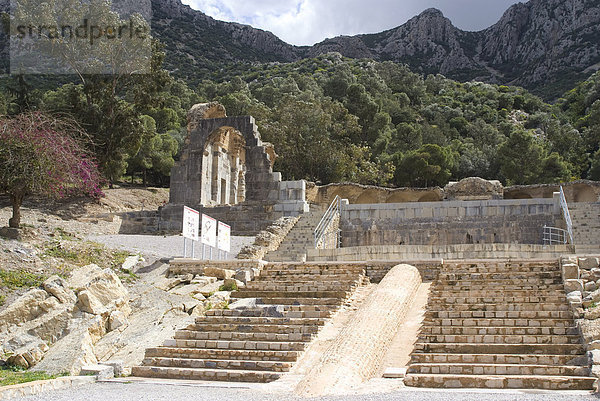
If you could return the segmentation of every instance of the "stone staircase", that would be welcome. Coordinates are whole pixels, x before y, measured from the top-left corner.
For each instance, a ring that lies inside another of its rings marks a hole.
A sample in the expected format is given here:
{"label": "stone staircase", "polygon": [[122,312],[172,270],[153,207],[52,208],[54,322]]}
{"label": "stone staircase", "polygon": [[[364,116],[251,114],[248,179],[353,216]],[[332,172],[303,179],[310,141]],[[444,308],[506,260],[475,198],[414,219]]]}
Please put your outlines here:
{"label": "stone staircase", "polygon": [[314,249],[314,230],[322,219],[324,212],[321,208],[311,205],[311,212],[304,214],[288,234],[281,244],[279,249],[266,255],[266,260],[270,262],[278,262],[305,261],[307,249]]}
{"label": "stone staircase", "polygon": [[364,268],[359,266],[343,266],[323,263],[317,264],[290,263],[286,264],[269,264],[261,273],[260,277],[243,289],[232,294],[232,301],[249,305],[238,309],[208,311],[206,316],[198,318],[194,325],[177,332],[174,340],[167,341],[164,346],[147,349],[143,366],[133,368],[133,376],[173,379],[249,382],[270,382],[278,379],[281,375],[289,370],[328,319],[343,305],[356,289],[368,282]]}
{"label": "stone staircase", "polygon": [[572,390],[592,390],[596,379],[591,377],[588,358],[564,292],[560,269],[557,262],[490,262],[475,263],[466,262],[445,264],[432,288],[427,312],[419,338],[411,357],[411,362],[405,382],[407,386],[437,388],[494,388]]}
{"label": "stone staircase", "polygon": [[600,203],[570,203],[569,207],[573,223],[574,240],[576,245],[576,253],[581,254],[591,253],[594,254],[600,252]]}

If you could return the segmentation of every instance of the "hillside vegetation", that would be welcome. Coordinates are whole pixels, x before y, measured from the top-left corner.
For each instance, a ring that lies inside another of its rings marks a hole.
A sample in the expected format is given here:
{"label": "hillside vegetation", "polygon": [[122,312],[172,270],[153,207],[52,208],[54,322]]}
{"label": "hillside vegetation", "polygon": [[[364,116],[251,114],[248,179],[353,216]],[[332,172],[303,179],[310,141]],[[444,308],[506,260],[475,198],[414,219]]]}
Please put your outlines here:
{"label": "hillside vegetation", "polygon": [[[26,77],[14,77],[5,82],[7,90],[0,94],[0,114],[13,114],[32,109],[72,116],[90,135],[89,148],[109,184],[124,179],[139,180],[147,184],[168,185],[170,171],[180,153],[186,134],[186,112],[194,103],[218,101],[226,106],[229,115],[254,115],[264,139],[274,144],[279,155],[276,166],[286,179],[305,179],[324,184],[343,181],[390,186],[442,186],[450,181],[472,176],[501,180],[506,184],[554,183],[583,178],[600,179],[599,73],[566,94],[555,105],[551,105],[521,88],[473,82],[462,83],[437,75],[425,76],[411,72],[407,66],[398,63],[348,59],[336,52],[292,63],[238,64],[223,70],[192,88],[184,81],[175,79],[161,67],[165,56],[157,42],[155,46],[152,74],[139,77],[89,77],[85,84],[69,83],[50,90],[34,89]],[[116,83],[121,90],[113,91]]]}

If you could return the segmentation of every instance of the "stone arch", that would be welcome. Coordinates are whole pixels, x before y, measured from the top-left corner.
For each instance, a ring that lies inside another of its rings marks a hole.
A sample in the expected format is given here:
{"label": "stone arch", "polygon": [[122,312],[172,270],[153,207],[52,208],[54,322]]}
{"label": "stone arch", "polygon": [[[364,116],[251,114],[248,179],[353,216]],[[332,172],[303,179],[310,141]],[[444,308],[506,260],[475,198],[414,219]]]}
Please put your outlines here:
{"label": "stone arch", "polygon": [[231,127],[225,126],[216,129],[209,135],[204,145],[202,166],[201,201],[202,205],[207,206],[230,205],[241,203],[241,199],[245,200],[246,148],[246,142],[241,132]]}
{"label": "stone arch", "polygon": [[442,201],[442,200],[438,194],[434,192],[429,192],[419,198],[418,202],[438,202]]}
{"label": "stone arch", "polygon": [[412,197],[409,193],[402,191],[397,191],[395,192],[394,192],[387,198],[385,203],[391,204],[400,203],[405,203],[412,202],[414,199],[414,194]]}
{"label": "stone arch", "polygon": [[585,202],[592,203],[598,201],[598,196],[592,187],[587,185],[578,185],[573,188],[574,198],[574,202]]}
{"label": "stone arch", "polygon": [[532,195],[528,193],[521,191],[516,191],[512,193],[511,193],[509,197],[506,197],[506,199],[523,200],[529,199],[533,199]]}
{"label": "stone arch", "polygon": [[354,203],[359,204],[375,204],[379,203],[379,195],[376,191],[367,189],[363,191],[361,195],[358,197]]}

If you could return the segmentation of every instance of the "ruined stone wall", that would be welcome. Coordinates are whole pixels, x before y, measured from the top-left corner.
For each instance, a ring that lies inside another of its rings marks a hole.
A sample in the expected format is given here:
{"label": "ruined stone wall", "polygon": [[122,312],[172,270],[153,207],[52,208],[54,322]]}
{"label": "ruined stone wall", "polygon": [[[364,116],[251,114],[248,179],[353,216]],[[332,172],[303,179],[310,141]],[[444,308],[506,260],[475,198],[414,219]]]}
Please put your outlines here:
{"label": "ruined stone wall", "polygon": [[[600,182],[583,180],[562,184],[568,202],[600,202]],[[529,199],[552,198],[554,192],[559,192],[561,185],[532,185],[530,186],[517,186],[509,187],[504,189],[504,199]]]}
{"label": "ruined stone wall", "polygon": [[342,247],[350,247],[376,245],[439,245],[493,243],[542,244],[543,225],[560,227],[561,221],[560,211],[554,200],[519,200],[515,201],[467,201],[366,205],[350,205],[342,208]]}
{"label": "ruined stone wall", "polygon": [[308,201],[323,206],[329,206],[338,194],[343,199],[348,199],[351,204],[401,203],[410,202],[429,202],[442,201],[444,198],[443,190],[439,188],[422,189],[404,188],[395,189],[348,183],[332,184],[321,187],[310,187],[308,191]]}

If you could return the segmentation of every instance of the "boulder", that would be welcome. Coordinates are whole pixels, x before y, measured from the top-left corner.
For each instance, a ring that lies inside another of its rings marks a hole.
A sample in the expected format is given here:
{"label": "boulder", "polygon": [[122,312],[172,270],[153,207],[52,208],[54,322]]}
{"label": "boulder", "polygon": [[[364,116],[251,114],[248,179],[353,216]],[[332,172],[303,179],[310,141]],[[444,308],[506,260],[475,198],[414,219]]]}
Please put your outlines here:
{"label": "boulder", "polygon": [[564,284],[566,293],[571,293],[577,291],[581,293],[585,292],[584,291],[584,289],[583,280],[570,279],[569,280],[565,280]]}
{"label": "boulder", "polygon": [[121,268],[124,271],[128,271],[135,272],[136,268],[141,261],[142,263],[143,259],[138,255],[127,257]]}
{"label": "boulder", "polygon": [[117,309],[123,311],[126,315],[130,312],[127,305],[129,298],[129,293],[120,280],[112,270],[107,269],[99,272],[95,271],[95,273],[84,287],[79,289],[77,296],[78,300],[76,304],[80,311],[96,315],[100,315],[111,312]]}
{"label": "boulder", "polygon": [[90,282],[92,278],[102,273],[102,269],[98,266],[94,264],[91,264],[75,270],[72,272],[70,277],[67,281],[69,287],[73,288],[76,292],[81,289],[87,286]]}
{"label": "boulder", "polygon": [[99,380],[105,380],[109,379],[114,378],[115,374],[114,373],[114,368],[111,366],[97,364],[91,365],[83,366],[80,372],[80,376],[95,376]]}
{"label": "boulder", "polygon": [[109,360],[111,361],[102,362],[98,365],[109,366],[113,368],[114,376],[116,377],[120,377],[124,375],[125,370],[124,361],[122,360]]}
{"label": "boulder", "polygon": [[207,299],[207,301],[205,301],[205,305],[209,304],[210,303],[214,307],[219,305],[228,304],[231,296],[231,293],[227,291],[219,291],[214,294]]}
{"label": "boulder", "polygon": [[579,267],[584,270],[590,270],[598,268],[600,264],[598,258],[579,258]]}
{"label": "boulder", "polygon": [[580,278],[579,275],[579,268],[578,264],[574,263],[567,263],[562,265],[563,278],[564,280],[568,280],[572,279],[577,280]]}
{"label": "boulder", "polygon": [[44,282],[42,286],[46,292],[55,297],[63,304],[75,303],[77,299],[75,294],[69,287],[65,280],[58,276],[52,276]]}
{"label": "boulder", "polygon": [[598,286],[594,281],[590,281],[585,283],[585,291],[591,293],[595,292],[594,291],[598,290]]}

